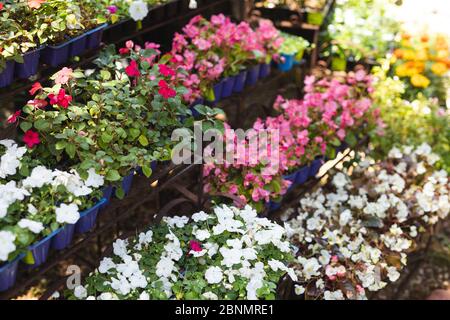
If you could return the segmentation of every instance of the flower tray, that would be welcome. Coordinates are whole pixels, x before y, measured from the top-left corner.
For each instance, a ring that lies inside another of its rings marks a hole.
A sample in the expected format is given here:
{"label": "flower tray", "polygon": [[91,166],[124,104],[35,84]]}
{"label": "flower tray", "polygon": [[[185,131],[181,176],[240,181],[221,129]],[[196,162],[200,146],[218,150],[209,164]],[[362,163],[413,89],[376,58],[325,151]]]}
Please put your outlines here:
{"label": "flower tray", "polygon": [[54,237],[59,233],[61,229],[58,229],[53,232],[38,242],[28,247],[28,251],[26,255],[23,260],[24,263],[28,265],[26,266],[31,269],[38,267],[47,261],[48,256],[52,241],[53,237]]}
{"label": "flower tray", "polygon": [[267,64],[261,64],[260,67],[260,71],[259,78],[261,79],[265,78],[269,76],[271,72],[271,64],[269,63]]}
{"label": "flower tray", "polygon": [[0,73],[0,88],[2,88],[8,86],[13,82],[14,76],[14,72],[15,62],[13,61],[8,61],[7,60],[5,69]]}
{"label": "flower tray", "polygon": [[109,24],[104,24],[87,32],[87,37],[86,48],[89,49],[94,49],[99,47],[101,43],[104,31],[108,25]]}
{"label": "flower tray", "polygon": [[308,179],[309,178],[310,166],[304,166],[297,171],[296,176],[295,182],[297,185],[301,185],[305,183]]}
{"label": "flower tray", "polygon": [[121,185],[123,190],[126,196],[127,195],[128,195],[131,189],[133,180],[134,178],[135,170],[132,170],[129,175],[123,178]]}
{"label": "flower tray", "polygon": [[318,173],[320,169],[324,163],[324,157],[320,156],[321,157],[317,157],[311,164],[310,167],[309,176],[310,178],[314,178]]}
{"label": "flower tray", "polygon": [[107,199],[103,198],[96,204],[92,207],[86,210],[80,214],[80,218],[76,224],[75,227],[75,232],[78,233],[85,233],[91,231],[95,225],[99,211],[103,206],[107,205],[108,201]]}
{"label": "flower tray", "polygon": [[223,80],[223,85],[221,98],[227,98],[231,96],[232,95],[235,84],[235,80],[236,78],[235,76],[231,76],[226,78]]}
{"label": "flower tray", "polygon": [[24,63],[16,63],[15,68],[15,76],[18,78],[22,79],[26,79],[36,74],[38,70],[40,55],[41,57],[41,52],[44,48],[42,47],[26,53],[23,56]]}
{"label": "flower tray", "polygon": [[235,81],[234,85],[233,90],[235,93],[240,93],[244,90],[246,82],[248,71],[246,70],[242,70],[239,74],[235,76]]}
{"label": "flower tray", "polygon": [[59,229],[59,231],[53,238],[51,244],[51,248],[59,251],[65,249],[72,243],[74,234],[75,232],[75,224],[68,224],[63,227]]}
{"label": "flower tray", "polygon": [[247,79],[246,81],[246,85],[251,86],[255,85],[257,82],[259,78],[260,70],[260,65],[255,65],[248,69]]}
{"label": "flower tray", "polygon": [[23,258],[24,255],[20,255],[13,260],[13,261],[0,265],[0,292],[1,292],[5,291],[14,286],[17,277],[17,273],[19,261]]}

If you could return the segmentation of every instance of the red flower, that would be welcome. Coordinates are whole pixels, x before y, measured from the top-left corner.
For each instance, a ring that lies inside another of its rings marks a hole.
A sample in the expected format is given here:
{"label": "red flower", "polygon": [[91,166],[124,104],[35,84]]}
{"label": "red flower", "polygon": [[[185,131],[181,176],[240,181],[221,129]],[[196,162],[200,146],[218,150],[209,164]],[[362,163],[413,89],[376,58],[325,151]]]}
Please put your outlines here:
{"label": "red flower", "polygon": [[35,82],[37,83],[34,83],[29,91],[30,95],[35,95],[37,91],[41,90],[42,88],[41,84],[39,82]]}
{"label": "red flower", "polygon": [[16,123],[21,114],[21,110],[17,111],[8,118],[7,122],[11,124],[14,123]]}
{"label": "red flower", "polygon": [[34,99],[27,102],[28,105],[32,105],[34,108],[38,109],[46,107],[48,104],[49,103],[45,100],[38,99]]}
{"label": "red flower", "polygon": [[190,248],[191,251],[198,252],[202,251],[201,243],[198,242],[194,240],[191,240],[189,244]]}
{"label": "red flower", "polygon": [[126,55],[130,53],[130,49],[126,48],[121,48],[120,47],[119,52],[121,55]]}
{"label": "red flower", "polygon": [[0,2],[0,10],[2,10],[4,5],[2,5],[4,4]]}
{"label": "red flower", "polygon": [[175,75],[175,71],[171,68],[164,64],[160,64],[158,65],[160,74],[166,77],[173,76]]}
{"label": "red flower", "polygon": [[23,140],[28,147],[31,148],[40,143],[40,141],[39,134],[36,132],[32,130],[28,130],[24,135]]}
{"label": "red flower", "polygon": [[70,95],[66,95],[66,93],[64,89],[60,89],[58,94],[57,96],[53,94],[49,94],[48,97],[50,100],[50,104],[53,105],[57,105],[61,107],[66,109],[69,105],[72,100],[72,98]]}
{"label": "red flower", "polygon": [[140,72],[139,71],[137,62],[135,60],[131,60],[131,61],[128,67],[126,67],[125,71],[128,76],[131,77],[138,77],[140,76]]}
{"label": "red flower", "polygon": [[159,85],[159,94],[163,96],[166,99],[172,98],[176,96],[176,91],[168,86],[167,82],[163,80],[160,80]]}

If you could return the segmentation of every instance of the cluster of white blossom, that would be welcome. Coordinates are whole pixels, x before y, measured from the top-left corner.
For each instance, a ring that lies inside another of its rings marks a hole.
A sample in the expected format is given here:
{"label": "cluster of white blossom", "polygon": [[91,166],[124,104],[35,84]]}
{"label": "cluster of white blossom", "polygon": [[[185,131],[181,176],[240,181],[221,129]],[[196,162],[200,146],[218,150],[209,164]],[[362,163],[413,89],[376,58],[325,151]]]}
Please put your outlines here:
{"label": "cluster of white blossom", "polygon": [[[280,279],[287,272],[293,280],[297,280],[294,270],[287,267],[285,262],[293,259],[289,243],[285,240],[286,233],[283,227],[264,218],[258,218],[255,210],[248,206],[243,209],[225,206],[214,207],[213,214],[208,215],[204,212],[195,213],[191,219],[187,217],[165,217],[160,225],[130,241],[117,240],[114,246],[114,256],[103,260],[96,272],[90,275],[85,286],[74,289],[74,297],[78,299],[103,299],[107,298],[120,299],[188,299],[192,298],[203,299],[242,299],[275,298],[276,283],[272,282],[274,278]],[[103,283],[100,288],[97,283]]]}
{"label": "cluster of white blossom", "polygon": [[439,159],[425,143],[418,148],[408,147],[392,149],[387,160],[378,163],[368,160],[347,173],[337,172],[330,184],[308,195],[300,201],[299,215],[285,224],[288,236],[297,247],[297,257],[295,267],[299,281],[295,286],[295,294],[314,298],[333,299],[366,299],[366,291],[377,291],[386,286],[388,282],[395,282],[400,276],[400,272],[407,262],[407,255],[415,246],[419,231],[424,229],[449,215],[449,179],[445,171],[434,171],[433,166]]}
{"label": "cluster of white blossom", "polygon": [[[19,249],[17,244],[18,236],[14,230],[20,229],[29,231],[34,236],[26,238],[35,238],[43,232],[54,221],[62,225],[68,223],[73,224],[77,222],[80,216],[79,206],[84,204],[80,199],[91,194],[102,185],[104,181],[103,177],[95,173],[93,169],[89,170],[89,177],[85,182],[76,171],[67,172],[56,170],[50,170],[43,166],[34,167],[28,175],[24,176],[18,173],[23,164],[26,148],[20,147],[12,140],[1,140],[0,145],[5,148],[1,157],[0,172],[0,263],[8,260],[9,255]],[[64,195],[59,189],[63,185],[67,191]],[[69,204],[62,203],[69,200]]]}

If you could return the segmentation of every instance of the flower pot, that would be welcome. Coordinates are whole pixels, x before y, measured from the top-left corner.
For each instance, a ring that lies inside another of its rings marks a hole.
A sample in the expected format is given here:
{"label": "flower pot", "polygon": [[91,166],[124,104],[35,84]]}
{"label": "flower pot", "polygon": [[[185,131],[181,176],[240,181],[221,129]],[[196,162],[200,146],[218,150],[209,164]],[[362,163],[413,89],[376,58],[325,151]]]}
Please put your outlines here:
{"label": "flower pot", "polygon": [[173,0],[168,2],[167,2],[165,6],[165,13],[166,18],[171,18],[177,15],[178,11],[178,0]]}
{"label": "flower pot", "polygon": [[282,62],[278,63],[278,69],[283,72],[287,72],[291,70],[293,68],[294,62],[294,55],[290,55],[282,54],[283,59],[284,57],[284,62]]}
{"label": "flower pot", "polygon": [[59,250],[57,251],[62,250],[68,247],[72,242],[75,230],[75,224],[68,224],[66,225],[60,229],[60,232],[55,235],[52,240],[51,245],[52,249]]}
{"label": "flower pot", "polygon": [[131,189],[134,176],[135,170],[133,170],[130,172],[131,173],[122,179],[121,185],[125,195],[128,195]]}
{"label": "flower pot", "polygon": [[312,25],[316,25],[318,26],[322,25],[322,24],[324,20],[324,15],[321,13],[323,12],[307,12],[307,23]]}
{"label": "flower pot", "polygon": [[53,46],[49,45],[42,51],[41,58],[43,62],[53,67],[56,67],[64,63],[69,59],[70,43],[66,42],[57,46]]}
{"label": "flower pot", "polygon": [[6,291],[7,290],[14,286],[16,280],[19,260],[20,261],[23,257],[23,255],[20,255],[13,260],[13,261],[0,265],[0,292]]}
{"label": "flower pot", "polygon": [[210,96],[211,97],[207,97],[208,102],[213,103],[213,104],[216,103],[221,100],[222,96],[223,84],[223,80],[221,80],[213,86],[212,91],[214,97]]}
{"label": "flower pot", "polygon": [[78,36],[69,41],[70,42],[69,57],[79,56],[85,52],[87,47],[87,38],[88,38],[86,33],[83,34]]}
{"label": "flower pot", "polygon": [[233,90],[236,93],[241,93],[244,89],[246,83],[247,75],[248,74],[247,70],[244,70],[239,73],[239,74],[235,76],[235,80]]}
{"label": "flower pot", "polygon": [[204,99],[202,98],[198,98],[190,105],[190,109],[192,113],[192,115],[195,119],[196,118],[200,116],[200,113],[194,108],[198,105],[203,105],[204,103]]}
{"label": "flower pot", "polygon": [[310,167],[309,176],[310,178],[314,178],[318,173],[320,169],[324,163],[324,159],[321,155],[320,157],[318,157],[311,163]]}
{"label": "flower pot", "polygon": [[281,208],[281,202],[268,201],[267,206],[270,212],[271,211],[275,211]]}
{"label": "flower pot", "polygon": [[292,173],[288,175],[283,176],[283,179],[291,182],[291,184],[288,189],[288,191],[289,191],[296,186],[296,182],[297,172],[293,172],[295,173]]}
{"label": "flower pot", "polygon": [[76,224],[75,227],[75,232],[78,233],[85,233],[90,231],[95,225],[100,208],[101,208],[107,204],[108,200],[104,198],[92,207],[86,210],[80,214],[80,218]]}
{"label": "flower pot", "polygon": [[38,267],[47,261],[48,255],[52,240],[61,230],[60,228],[38,242],[28,247],[28,251],[26,255],[22,261],[29,266],[27,267],[32,269]]}
{"label": "flower pot", "polygon": [[108,25],[109,24],[103,24],[87,32],[87,36],[86,47],[88,49],[94,49],[99,47],[101,43],[104,30],[105,30]]}
{"label": "flower pot", "polygon": [[231,96],[232,95],[235,83],[236,76],[232,76],[228,77],[223,80],[222,97],[223,98],[227,98]]}
{"label": "flower pot", "polygon": [[251,86],[255,85],[257,82],[259,78],[260,69],[260,65],[255,65],[248,69],[247,77],[246,81],[246,85]]}
{"label": "flower pot", "polygon": [[294,65],[298,65],[301,64],[302,60],[304,56],[304,50],[302,50],[298,52],[294,57]]}
{"label": "flower pot", "polygon": [[0,74],[0,88],[2,88],[8,86],[13,82],[14,76],[14,72],[15,62],[13,61],[7,61],[6,64],[5,68]]}
{"label": "flower pot", "polygon": [[261,64],[260,67],[260,71],[259,78],[261,79],[265,78],[269,76],[271,72],[271,64],[269,63],[265,64]]}
{"label": "flower pot", "polygon": [[23,55],[23,58],[24,62],[22,63],[16,63],[15,68],[15,76],[21,79],[26,79],[36,74],[38,70],[39,62],[41,51],[44,48],[38,48],[34,50],[29,52],[28,52]]}
{"label": "flower pot", "polygon": [[308,180],[309,176],[310,167],[309,166],[305,166],[303,167],[297,171],[296,178],[295,182],[296,182],[297,185],[301,185],[305,183]]}
{"label": "flower pot", "polygon": [[114,191],[114,187],[110,185],[111,186],[107,186],[103,188],[103,198],[107,199],[107,201],[110,201],[112,195]]}

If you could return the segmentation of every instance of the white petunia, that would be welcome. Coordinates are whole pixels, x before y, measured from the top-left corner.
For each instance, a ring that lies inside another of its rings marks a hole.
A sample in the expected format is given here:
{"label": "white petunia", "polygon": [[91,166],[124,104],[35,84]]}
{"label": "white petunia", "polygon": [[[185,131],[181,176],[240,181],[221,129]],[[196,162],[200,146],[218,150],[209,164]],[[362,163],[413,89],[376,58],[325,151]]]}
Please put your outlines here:
{"label": "white petunia", "polygon": [[98,188],[104,185],[104,177],[101,175],[97,174],[94,168],[90,168],[88,171],[88,177],[86,181],[85,182],[86,186],[89,187]]}
{"label": "white petunia", "polygon": [[208,268],[205,273],[205,278],[209,284],[217,284],[221,282],[223,278],[223,273],[221,269],[221,268],[214,266],[209,268]]}
{"label": "white petunia", "polygon": [[18,222],[18,226],[23,229],[28,229],[32,232],[36,234],[38,234],[44,230],[44,227],[42,223],[40,222],[35,221],[27,219],[22,219]]}
{"label": "white petunia", "polygon": [[199,241],[203,241],[207,239],[211,236],[208,230],[197,230],[194,234],[194,235]]}
{"label": "white petunia", "polygon": [[16,247],[14,243],[16,237],[12,232],[8,231],[0,231],[0,261],[7,261],[8,259],[9,254],[15,251]]}
{"label": "white petunia", "polygon": [[80,286],[75,287],[74,292],[75,297],[79,299],[83,299],[87,297],[87,289],[86,291],[85,287],[78,285]]}
{"label": "white petunia", "polygon": [[140,0],[136,0],[131,3],[129,9],[129,13],[131,17],[134,21],[140,21],[144,19],[147,16],[148,12],[148,7],[146,3],[144,1]]}
{"label": "white petunia", "polygon": [[192,215],[192,218],[194,222],[196,222],[207,221],[209,217],[210,216],[206,213],[202,211],[197,213],[196,213]]}
{"label": "white petunia", "polygon": [[58,207],[56,207],[55,211],[56,215],[56,219],[58,223],[63,224],[67,223],[68,224],[74,224],[78,221],[80,217],[78,205],[74,203],[67,205],[66,204],[62,204]]}

